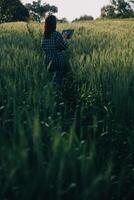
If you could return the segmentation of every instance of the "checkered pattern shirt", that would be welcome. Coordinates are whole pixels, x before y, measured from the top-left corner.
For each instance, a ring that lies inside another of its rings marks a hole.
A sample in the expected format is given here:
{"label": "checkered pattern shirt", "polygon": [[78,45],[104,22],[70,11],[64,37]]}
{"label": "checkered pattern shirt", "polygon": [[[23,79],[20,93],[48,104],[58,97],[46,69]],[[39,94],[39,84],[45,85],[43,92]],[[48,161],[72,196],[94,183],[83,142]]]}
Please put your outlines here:
{"label": "checkered pattern shirt", "polygon": [[64,41],[62,34],[56,31],[54,31],[51,35],[51,37],[49,39],[43,38],[41,44],[43,50],[45,55],[45,62],[47,66],[51,63],[51,65],[55,72],[56,71],[62,71],[64,67],[65,63],[64,59],[63,50],[67,49],[68,45],[66,41]]}

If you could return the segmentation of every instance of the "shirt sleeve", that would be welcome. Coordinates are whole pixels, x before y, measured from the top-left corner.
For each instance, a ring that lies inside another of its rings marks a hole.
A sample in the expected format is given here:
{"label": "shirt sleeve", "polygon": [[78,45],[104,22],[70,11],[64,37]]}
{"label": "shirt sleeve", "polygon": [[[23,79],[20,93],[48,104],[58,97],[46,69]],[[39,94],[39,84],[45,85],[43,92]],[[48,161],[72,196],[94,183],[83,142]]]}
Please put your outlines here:
{"label": "shirt sleeve", "polygon": [[64,40],[62,34],[58,32],[57,33],[56,42],[56,46],[58,50],[64,50],[68,48],[68,42]]}

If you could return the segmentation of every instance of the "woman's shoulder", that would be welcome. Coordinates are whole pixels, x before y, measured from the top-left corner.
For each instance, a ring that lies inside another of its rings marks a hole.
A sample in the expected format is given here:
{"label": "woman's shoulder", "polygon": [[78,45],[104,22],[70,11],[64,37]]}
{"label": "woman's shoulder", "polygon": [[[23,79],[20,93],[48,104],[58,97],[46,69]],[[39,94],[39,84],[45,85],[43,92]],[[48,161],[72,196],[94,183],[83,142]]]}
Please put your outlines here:
{"label": "woman's shoulder", "polygon": [[54,35],[59,36],[59,37],[63,35],[59,32],[57,31],[54,31]]}

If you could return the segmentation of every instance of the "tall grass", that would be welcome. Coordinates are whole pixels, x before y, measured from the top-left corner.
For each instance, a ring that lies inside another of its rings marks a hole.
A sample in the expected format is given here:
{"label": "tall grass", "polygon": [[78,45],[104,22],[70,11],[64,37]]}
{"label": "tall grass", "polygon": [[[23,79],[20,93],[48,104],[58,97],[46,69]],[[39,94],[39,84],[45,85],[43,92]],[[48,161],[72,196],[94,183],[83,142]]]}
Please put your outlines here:
{"label": "tall grass", "polygon": [[133,185],[134,177],[134,165],[133,161],[134,151],[134,43],[134,21],[112,21],[108,20],[88,23],[76,23],[59,25],[58,30],[65,28],[74,28],[75,32],[74,37],[70,40],[69,48],[65,54],[66,58],[66,66],[68,70],[64,87],[58,89],[50,79],[45,65],[42,51],[40,47],[40,43],[43,27],[44,26],[36,24],[14,23],[4,24],[0,25],[0,136],[0,199],[11,199],[30,200],[37,199],[41,200],[48,199],[61,199],[96,200],[105,199],[114,200],[118,199],[123,200],[133,199],[134,189]]}

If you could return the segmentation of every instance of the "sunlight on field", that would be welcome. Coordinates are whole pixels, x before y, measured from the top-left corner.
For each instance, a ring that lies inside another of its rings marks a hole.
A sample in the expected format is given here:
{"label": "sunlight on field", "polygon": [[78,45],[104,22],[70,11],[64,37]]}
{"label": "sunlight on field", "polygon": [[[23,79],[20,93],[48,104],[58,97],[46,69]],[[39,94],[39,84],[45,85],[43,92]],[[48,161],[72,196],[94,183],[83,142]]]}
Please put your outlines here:
{"label": "sunlight on field", "polygon": [[59,91],[49,79],[49,75],[44,62],[44,56],[40,46],[44,25],[29,23],[27,24],[22,22],[2,24],[0,26],[0,103],[0,149],[1,155],[0,174],[0,199],[29,200],[37,199],[41,200],[48,199],[61,199],[98,200],[102,199],[115,200],[120,199],[127,200],[132,199],[133,193],[134,169],[133,163],[134,135],[134,21],[130,20],[106,20],[100,21],[66,24],[58,24],[58,30],[61,31],[66,28],[74,28],[75,32],[73,37],[69,42],[69,48],[65,54],[67,70],[65,86]]}

